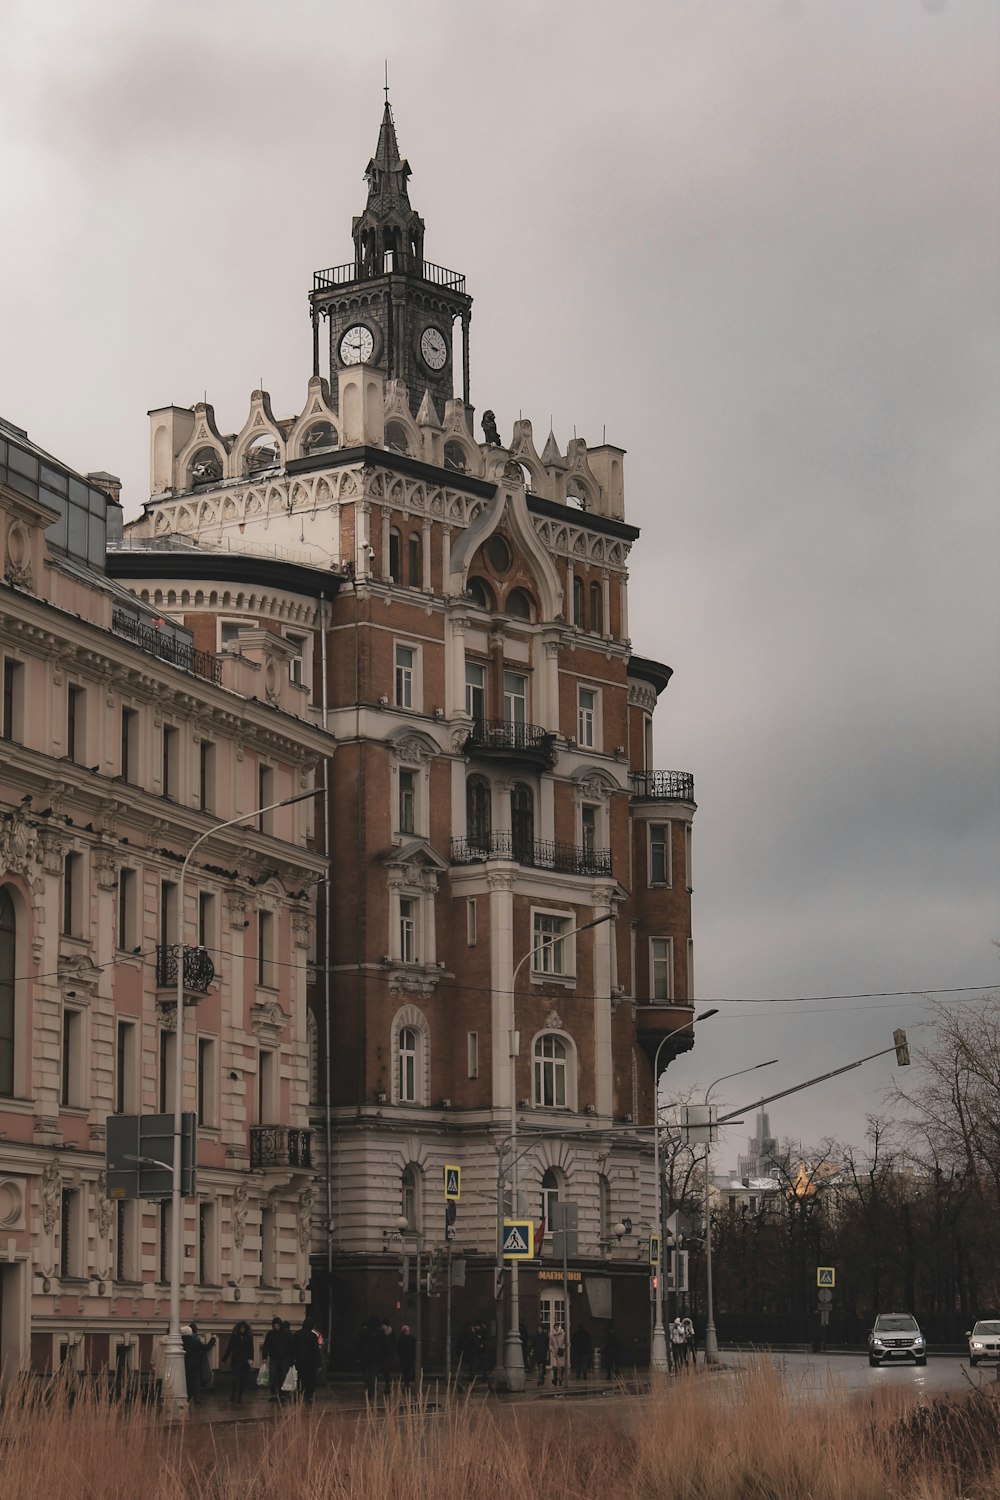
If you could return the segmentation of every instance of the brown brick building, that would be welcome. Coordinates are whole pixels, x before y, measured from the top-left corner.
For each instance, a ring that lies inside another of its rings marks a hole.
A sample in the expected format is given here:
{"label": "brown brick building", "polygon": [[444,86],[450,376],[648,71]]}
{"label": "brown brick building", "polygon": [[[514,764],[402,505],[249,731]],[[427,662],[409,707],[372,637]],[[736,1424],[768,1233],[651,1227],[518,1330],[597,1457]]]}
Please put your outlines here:
{"label": "brown brick building", "polygon": [[[321,1173],[314,1226],[312,1298],[345,1361],[369,1311],[415,1322],[417,1294],[400,1287],[401,1256],[450,1249],[465,1261],[465,1286],[453,1288],[453,1323],[494,1320],[498,1161],[515,1106],[520,1156],[515,1214],[551,1224],[554,1200],[579,1206],[571,1315],[601,1339],[611,1314],[624,1348],[646,1358],[649,1328],[648,1235],[652,1228],[652,1062],[661,1038],[660,1066],[692,1045],[691,824],[695,809],[691,775],[652,769],[652,716],[671,669],[633,653],[628,633],[627,560],[639,531],[625,520],[623,449],[574,439],[562,453],[551,433],[539,454],[527,420],[503,443],[488,412],[477,443],[469,397],[471,302],[462,276],[423,260],[423,223],[409,205],[408,176],[387,105],[351,261],[316,274],[311,296],[314,367],[300,415],[277,420],[265,392],[255,392],[242,431],[223,436],[208,405],[152,412],[152,497],[111,566],[155,610],[183,622],[203,650],[244,652],[262,630],[285,638],[288,673],[310,684],[337,746],[328,764],[329,902],[319,901],[312,993],[314,1157]],[[565,1314],[548,1235],[539,1258],[520,1269],[521,1317],[528,1327]],[[444,1361],[444,1298],[422,1299],[425,1362]],[[454,1238],[445,1240],[444,1165],[463,1169]]]}

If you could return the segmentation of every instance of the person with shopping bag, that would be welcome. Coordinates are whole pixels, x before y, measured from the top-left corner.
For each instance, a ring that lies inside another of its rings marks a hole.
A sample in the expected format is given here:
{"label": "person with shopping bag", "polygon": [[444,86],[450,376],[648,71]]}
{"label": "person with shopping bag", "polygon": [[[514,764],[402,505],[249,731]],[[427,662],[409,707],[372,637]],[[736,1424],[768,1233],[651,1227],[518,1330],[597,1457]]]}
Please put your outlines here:
{"label": "person with shopping bag", "polygon": [[264,1340],[262,1348],[262,1358],[267,1361],[268,1373],[269,1401],[280,1404],[285,1381],[293,1362],[293,1340],[289,1323],[276,1316],[272,1319],[271,1328]]}

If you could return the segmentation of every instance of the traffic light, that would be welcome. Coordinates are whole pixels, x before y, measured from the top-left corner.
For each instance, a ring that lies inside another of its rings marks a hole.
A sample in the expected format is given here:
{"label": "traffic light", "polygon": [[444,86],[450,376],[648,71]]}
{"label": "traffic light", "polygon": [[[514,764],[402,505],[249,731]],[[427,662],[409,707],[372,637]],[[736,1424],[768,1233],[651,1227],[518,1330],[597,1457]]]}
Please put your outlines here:
{"label": "traffic light", "polygon": [[905,1030],[899,1028],[893,1031],[893,1039],[895,1047],[897,1066],[910,1066],[910,1055]]}

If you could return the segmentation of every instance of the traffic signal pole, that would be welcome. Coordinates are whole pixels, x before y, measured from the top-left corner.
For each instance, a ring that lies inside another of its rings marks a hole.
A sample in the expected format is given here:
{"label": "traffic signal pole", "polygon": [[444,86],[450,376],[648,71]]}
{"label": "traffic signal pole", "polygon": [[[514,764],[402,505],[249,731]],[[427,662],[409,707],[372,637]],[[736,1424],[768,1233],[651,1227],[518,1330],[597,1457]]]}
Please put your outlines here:
{"label": "traffic signal pole", "polygon": [[741,1107],[715,1119],[715,1126],[735,1120],[748,1110],[761,1108],[766,1104],[801,1091],[846,1072],[857,1068],[869,1061],[895,1052],[898,1066],[910,1066],[909,1051],[905,1031],[900,1029],[894,1032],[894,1045],[881,1050],[833,1070],[761,1099],[756,1099]]}

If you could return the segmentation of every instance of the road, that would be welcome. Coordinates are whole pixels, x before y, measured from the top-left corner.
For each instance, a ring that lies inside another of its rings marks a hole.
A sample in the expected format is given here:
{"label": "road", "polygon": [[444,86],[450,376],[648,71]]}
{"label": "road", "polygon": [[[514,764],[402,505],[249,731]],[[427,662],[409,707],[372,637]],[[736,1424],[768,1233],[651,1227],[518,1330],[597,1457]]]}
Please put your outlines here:
{"label": "road", "polygon": [[838,1353],[830,1354],[780,1353],[753,1356],[722,1351],[722,1363],[733,1368],[751,1363],[754,1357],[769,1360],[786,1375],[790,1392],[805,1397],[823,1396],[834,1390],[849,1394],[888,1388],[939,1395],[951,1392],[968,1392],[979,1385],[995,1382],[997,1374],[996,1366],[983,1366],[971,1371],[967,1358],[952,1354],[929,1354],[926,1367],[903,1362],[871,1369],[865,1353],[848,1354]]}

